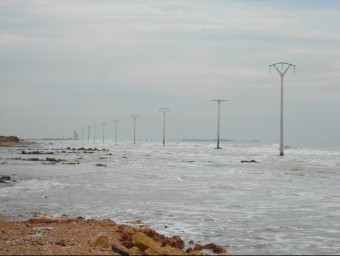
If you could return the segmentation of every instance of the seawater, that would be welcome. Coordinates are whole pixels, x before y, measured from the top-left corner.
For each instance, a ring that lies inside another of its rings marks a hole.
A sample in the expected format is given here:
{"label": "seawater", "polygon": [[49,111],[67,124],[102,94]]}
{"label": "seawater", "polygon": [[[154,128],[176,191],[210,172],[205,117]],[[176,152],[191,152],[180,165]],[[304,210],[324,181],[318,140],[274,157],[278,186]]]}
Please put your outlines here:
{"label": "seawater", "polygon": [[[222,245],[232,254],[340,254],[340,150],[334,149],[330,150],[313,148],[286,148],[284,157],[278,157],[278,144],[270,145],[238,143],[226,143],[222,145],[223,149],[217,150],[213,143],[177,142],[169,142],[164,148],[159,142],[140,142],[135,145],[124,141],[115,146],[112,141],[92,143],[68,141],[38,141],[31,149],[45,151],[53,151],[54,155],[21,155],[21,150],[29,151],[28,148],[0,148],[0,162],[8,162],[0,166],[0,175],[9,175],[17,180],[14,186],[0,187],[0,214],[9,215],[22,215],[27,218],[31,216],[31,212],[36,211],[54,215],[65,214],[100,219],[109,218],[123,224],[138,219],[160,233],[171,236],[178,235],[187,242],[191,239],[203,243],[214,243]],[[80,161],[79,165],[44,165],[39,162],[12,160],[5,160],[13,157],[50,157],[66,159],[70,162]],[[66,150],[67,147],[105,148],[110,151],[96,151],[91,154],[76,150]],[[259,163],[241,163],[241,160],[255,160]],[[100,162],[108,167],[96,166]],[[64,149],[69,153],[61,153]]]}

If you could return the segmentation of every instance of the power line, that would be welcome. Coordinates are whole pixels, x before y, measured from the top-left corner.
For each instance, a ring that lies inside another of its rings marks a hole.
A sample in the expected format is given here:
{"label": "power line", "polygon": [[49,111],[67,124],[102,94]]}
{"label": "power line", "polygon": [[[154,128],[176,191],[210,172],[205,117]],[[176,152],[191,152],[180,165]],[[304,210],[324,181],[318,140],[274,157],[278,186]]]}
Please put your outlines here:
{"label": "power line", "polygon": [[229,99],[229,101],[233,101],[237,100],[254,93],[257,92],[258,89],[261,88],[271,80],[273,79],[273,76],[269,76],[265,78],[256,84],[251,90],[240,95],[236,97]]}
{"label": "power line", "polygon": [[340,56],[335,56],[337,57],[334,57],[326,59],[316,62],[303,65],[298,65],[299,68],[303,68],[302,69],[299,69],[299,73],[302,70],[306,69],[304,68],[309,68],[311,66],[318,66],[327,64],[338,61],[340,60]]}

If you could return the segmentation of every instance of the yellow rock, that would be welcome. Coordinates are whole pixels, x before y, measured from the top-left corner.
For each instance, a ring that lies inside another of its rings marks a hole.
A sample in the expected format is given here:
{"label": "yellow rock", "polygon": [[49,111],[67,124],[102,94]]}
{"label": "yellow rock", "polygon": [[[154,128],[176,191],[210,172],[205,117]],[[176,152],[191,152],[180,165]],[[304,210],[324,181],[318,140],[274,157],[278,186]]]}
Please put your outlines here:
{"label": "yellow rock", "polygon": [[189,255],[200,256],[204,254],[200,251],[191,251],[189,254]]}
{"label": "yellow rock", "polygon": [[91,240],[89,242],[90,245],[94,247],[107,247],[108,245],[108,239],[107,235],[103,233],[99,233],[98,235]]}
{"label": "yellow rock", "polygon": [[143,252],[149,248],[155,248],[160,246],[153,240],[149,237],[144,234],[145,233],[137,232],[132,237],[132,244],[137,247]]}
{"label": "yellow rock", "polygon": [[143,253],[145,255],[164,255],[166,254],[164,250],[160,247],[154,247],[146,249]]}
{"label": "yellow rock", "polygon": [[129,251],[131,255],[137,255],[141,253],[140,249],[138,247],[134,246],[129,250]]}

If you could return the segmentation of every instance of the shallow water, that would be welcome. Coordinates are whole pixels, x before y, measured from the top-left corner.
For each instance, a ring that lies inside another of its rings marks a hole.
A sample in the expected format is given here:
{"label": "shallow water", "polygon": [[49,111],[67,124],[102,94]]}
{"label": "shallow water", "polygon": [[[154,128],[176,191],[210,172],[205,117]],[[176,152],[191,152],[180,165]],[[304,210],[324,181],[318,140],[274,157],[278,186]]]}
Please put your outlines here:
{"label": "shallow water", "polygon": [[[211,242],[224,245],[231,254],[340,254],[340,150],[323,150],[303,148],[288,148],[285,157],[278,157],[278,145],[271,145],[236,143],[225,143],[222,150],[214,150],[215,144],[197,143],[169,142],[164,148],[157,142],[142,142],[136,145],[125,143],[114,145],[111,141],[96,144],[70,141],[52,141],[53,145],[49,145],[50,141],[40,141],[33,150],[60,152],[53,155],[21,155],[21,148],[0,148],[0,162],[11,157],[51,157],[67,159],[72,162],[79,161],[79,165],[44,165],[38,162],[7,160],[6,164],[0,165],[0,175],[10,175],[18,180],[15,186],[0,187],[0,213],[8,215],[23,215],[28,218],[33,210],[51,214],[65,214],[90,218],[109,218],[121,223],[139,219],[162,234],[169,235],[180,235],[187,243],[190,239],[204,243]],[[89,147],[106,148],[110,151],[97,151],[91,154],[80,151],[73,153],[60,153],[68,147]],[[241,163],[241,160],[253,160],[259,163]],[[97,163],[104,163],[108,167],[96,167]],[[209,216],[214,221],[205,221]]]}

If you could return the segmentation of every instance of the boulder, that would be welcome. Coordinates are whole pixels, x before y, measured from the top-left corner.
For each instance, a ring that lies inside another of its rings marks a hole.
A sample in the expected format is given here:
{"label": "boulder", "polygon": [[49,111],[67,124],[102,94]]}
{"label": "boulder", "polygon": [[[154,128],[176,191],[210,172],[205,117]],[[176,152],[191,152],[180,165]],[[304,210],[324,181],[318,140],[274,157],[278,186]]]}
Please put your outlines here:
{"label": "boulder", "polygon": [[19,140],[17,136],[0,136],[0,142],[19,142]]}
{"label": "boulder", "polygon": [[259,163],[255,160],[241,160],[241,163]]}
{"label": "boulder", "polygon": [[100,234],[97,234],[94,238],[89,241],[89,244],[94,247],[106,247],[108,246],[109,240],[106,234],[102,233],[98,233]]}
{"label": "boulder", "polygon": [[145,233],[137,232],[132,236],[132,244],[138,248],[143,252],[150,248],[152,249],[154,249],[149,251],[150,255],[152,255],[151,253],[160,251],[157,249],[161,249],[159,245],[152,239],[144,234]]}
{"label": "boulder", "polygon": [[149,248],[144,251],[143,254],[146,255],[166,255],[165,251],[160,247],[152,247],[154,248]]}
{"label": "boulder", "polygon": [[211,250],[215,253],[219,253],[219,254],[223,253],[227,253],[227,252],[222,246],[214,244],[215,243],[209,243],[211,244],[207,244],[203,246],[203,249],[205,249]]}

